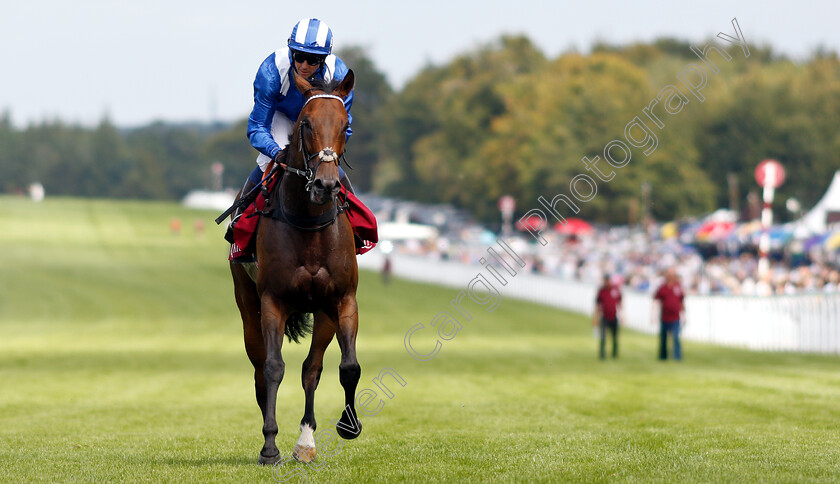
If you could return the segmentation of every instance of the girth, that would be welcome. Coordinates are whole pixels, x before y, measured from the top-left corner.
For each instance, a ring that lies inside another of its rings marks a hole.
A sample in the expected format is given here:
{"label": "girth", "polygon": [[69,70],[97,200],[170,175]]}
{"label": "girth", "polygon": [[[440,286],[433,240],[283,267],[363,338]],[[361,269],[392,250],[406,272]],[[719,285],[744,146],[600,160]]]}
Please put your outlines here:
{"label": "girth", "polygon": [[319,231],[331,225],[336,221],[339,211],[337,203],[333,203],[331,209],[317,216],[301,216],[289,213],[283,209],[282,203],[279,203],[267,212],[260,214],[285,223],[296,229],[304,231]]}

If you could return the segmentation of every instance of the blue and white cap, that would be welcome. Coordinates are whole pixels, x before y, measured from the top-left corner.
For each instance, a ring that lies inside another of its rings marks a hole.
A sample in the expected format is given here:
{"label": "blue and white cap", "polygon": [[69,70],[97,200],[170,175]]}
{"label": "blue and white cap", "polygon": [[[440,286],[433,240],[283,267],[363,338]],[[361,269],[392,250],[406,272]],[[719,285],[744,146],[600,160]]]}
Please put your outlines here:
{"label": "blue and white cap", "polygon": [[294,27],[288,42],[288,47],[293,50],[319,55],[330,55],[333,42],[333,35],[331,30],[326,23],[314,18],[306,18],[299,21]]}

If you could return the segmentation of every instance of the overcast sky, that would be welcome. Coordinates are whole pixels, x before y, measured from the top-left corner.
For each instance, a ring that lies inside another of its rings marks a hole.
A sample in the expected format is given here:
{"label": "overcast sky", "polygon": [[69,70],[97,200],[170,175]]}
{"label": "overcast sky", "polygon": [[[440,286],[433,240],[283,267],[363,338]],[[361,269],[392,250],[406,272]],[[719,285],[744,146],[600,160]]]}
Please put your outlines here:
{"label": "overcast sky", "polygon": [[819,45],[840,51],[840,1],[669,1],[575,2],[526,0],[510,1],[425,1],[323,0],[310,2],[186,0],[3,0],[0,9],[0,110],[9,110],[17,126],[54,118],[93,126],[107,113],[118,126],[133,126],[156,120],[185,121],[233,120],[247,116],[252,106],[252,82],[259,63],[270,53],[284,45],[296,20],[306,17],[319,17],[334,29],[336,48],[352,44],[364,46],[396,89],[428,63],[442,64],[457,54],[498,38],[503,33],[525,33],[551,58],[572,47],[586,53],[595,39],[619,43],[669,36],[699,42],[721,31],[732,34],[731,19],[736,16],[749,45],[768,44],[788,55],[803,59]]}

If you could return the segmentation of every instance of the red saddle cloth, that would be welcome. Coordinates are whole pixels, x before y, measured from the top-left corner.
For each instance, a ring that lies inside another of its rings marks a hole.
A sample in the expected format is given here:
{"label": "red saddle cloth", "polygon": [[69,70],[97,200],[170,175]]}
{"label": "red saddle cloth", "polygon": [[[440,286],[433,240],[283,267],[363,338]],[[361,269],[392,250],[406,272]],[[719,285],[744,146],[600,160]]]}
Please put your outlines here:
{"label": "red saddle cloth", "polygon": [[[356,255],[363,254],[375,247],[378,240],[377,222],[374,215],[353,193],[342,190],[342,196],[346,195],[349,206],[344,212],[348,217],[356,238]],[[234,242],[231,246],[229,260],[245,255],[256,231],[260,216],[250,216],[257,210],[264,210],[266,200],[261,194],[256,197],[255,202],[249,205],[238,220],[234,227],[233,234]],[[273,187],[276,179],[270,183],[269,193]]]}

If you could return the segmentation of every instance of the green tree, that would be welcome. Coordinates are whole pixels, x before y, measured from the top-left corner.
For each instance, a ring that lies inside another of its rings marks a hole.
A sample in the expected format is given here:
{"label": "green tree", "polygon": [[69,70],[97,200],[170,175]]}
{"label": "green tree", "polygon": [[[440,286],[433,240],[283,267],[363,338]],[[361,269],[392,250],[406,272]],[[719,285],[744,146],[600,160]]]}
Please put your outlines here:
{"label": "green tree", "polygon": [[4,191],[8,193],[13,193],[22,190],[30,182],[26,165],[21,153],[20,136],[14,128],[10,111],[4,111],[0,118],[0,190]]}
{"label": "green tree", "polygon": [[388,193],[429,201],[453,202],[464,207],[476,207],[473,197],[484,199],[486,195],[474,192],[468,160],[489,136],[493,120],[504,112],[506,106],[498,90],[501,84],[515,80],[518,76],[538,70],[545,62],[544,56],[525,37],[503,37],[497,43],[486,46],[473,53],[461,55],[445,66],[426,68],[395,97],[390,111],[389,124],[394,132],[389,144],[390,162],[398,167],[399,177],[384,190]]}
{"label": "green tree", "polygon": [[[718,186],[724,186],[726,173],[735,173],[742,187],[755,188],[754,171],[759,162],[768,158],[778,159],[786,169],[788,179],[778,192],[777,199],[782,200],[790,196],[797,196],[807,208],[821,197],[840,161],[840,135],[836,132],[837,114],[840,110],[840,87],[836,81],[840,75],[840,63],[835,59],[813,59],[807,65],[797,65],[785,60],[763,65],[758,64],[735,80],[731,102],[698,128],[697,146],[706,165],[706,170]],[[718,205],[725,205],[726,191],[720,190],[717,195]]]}
{"label": "green tree", "polygon": [[[549,199],[560,193],[570,196],[570,182],[579,174],[590,175],[597,185],[597,193],[591,201],[578,204],[580,215],[591,220],[626,223],[629,208],[639,197],[642,183],[652,185],[655,202],[652,213],[663,218],[688,211],[688,201],[706,207],[710,201],[709,183],[697,165],[697,155],[676,136],[680,130],[672,129],[666,133],[657,133],[659,146],[647,156],[642,149],[632,147],[628,166],[612,169],[604,159],[604,147],[613,140],[624,140],[624,128],[656,94],[644,70],[612,53],[597,53],[590,56],[571,54],[562,56],[546,69],[521,78],[506,89],[507,112],[493,123],[492,135],[472,160],[474,167],[498,176],[472,177],[479,180],[478,191],[490,195],[475,211],[487,218],[495,215],[494,200],[506,192],[520,199],[523,210],[536,206],[539,195]],[[585,156],[591,159],[601,157],[599,167],[606,179],[588,170],[581,159]],[[673,185],[679,185],[682,190],[672,190]]]}
{"label": "green tree", "polygon": [[[225,168],[223,186],[240,188],[248,175],[253,171],[258,153],[251,145],[246,135],[247,131],[247,119],[242,119],[234,124],[228,129],[212,135],[202,144],[201,155],[208,167],[214,162],[220,162]],[[207,186],[211,185],[208,180]]]}
{"label": "green tree", "polygon": [[362,47],[352,46],[340,50],[338,54],[353,71],[355,76],[354,95],[352,110],[353,122],[352,127],[353,133],[346,147],[346,159],[354,169],[348,173],[356,191],[370,191],[373,186],[373,181],[384,147],[384,133],[388,129],[383,111],[393,95],[393,91],[383,73],[378,70]]}

